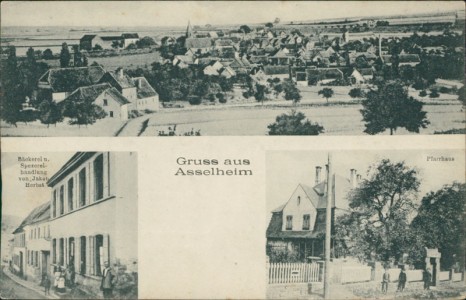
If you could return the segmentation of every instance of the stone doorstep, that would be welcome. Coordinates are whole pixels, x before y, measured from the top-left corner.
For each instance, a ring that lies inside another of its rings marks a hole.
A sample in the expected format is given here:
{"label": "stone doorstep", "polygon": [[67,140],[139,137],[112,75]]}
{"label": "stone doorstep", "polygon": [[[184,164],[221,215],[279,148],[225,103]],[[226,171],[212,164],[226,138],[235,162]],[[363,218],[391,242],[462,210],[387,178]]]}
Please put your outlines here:
{"label": "stone doorstep", "polygon": [[54,294],[44,295],[44,291],[40,286],[36,286],[34,283],[23,280],[12,274],[11,273],[7,268],[3,268],[3,273],[7,276],[12,280],[24,287],[28,289],[32,290],[40,294],[49,299],[59,299],[61,298]]}

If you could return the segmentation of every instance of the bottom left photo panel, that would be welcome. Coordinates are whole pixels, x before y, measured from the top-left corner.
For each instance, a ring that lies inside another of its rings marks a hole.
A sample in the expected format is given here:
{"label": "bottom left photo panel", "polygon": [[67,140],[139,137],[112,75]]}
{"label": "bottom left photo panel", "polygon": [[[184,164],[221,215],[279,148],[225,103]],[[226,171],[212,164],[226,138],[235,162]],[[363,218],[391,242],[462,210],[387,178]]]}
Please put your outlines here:
{"label": "bottom left photo panel", "polygon": [[0,299],[58,299],[99,299],[103,298],[138,299],[138,161],[136,152],[23,152],[19,153],[5,152],[1,156],[2,172],[2,201]]}

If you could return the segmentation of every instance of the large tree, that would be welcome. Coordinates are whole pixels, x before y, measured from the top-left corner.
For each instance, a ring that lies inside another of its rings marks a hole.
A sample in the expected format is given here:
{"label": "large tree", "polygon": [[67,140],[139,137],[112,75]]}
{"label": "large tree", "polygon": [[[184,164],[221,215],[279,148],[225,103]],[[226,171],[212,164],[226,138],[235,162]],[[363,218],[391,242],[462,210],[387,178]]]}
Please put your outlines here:
{"label": "large tree", "polygon": [[377,90],[372,90],[367,93],[367,99],[362,101],[363,108],[361,111],[366,129],[363,131],[369,134],[377,134],[389,129],[391,136],[399,127],[404,128],[411,132],[419,133],[419,128],[426,128],[430,123],[427,119],[426,112],[422,110],[423,103],[409,96],[407,91],[399,81],[391,81],[380,85]]}
{"label": "large tree", "polygon": [[69,50],[68,47],[67,43],[63,43],[62,46],[62,48],[60,54],[60,66],[61,68],[65,68],[68,67],[71,59],[71,55]]}
{"label": "large tree", "polygon": [[16,124],[20,119],[20,113],[22,108],[22,104],[25,98],[24,88],[22,83],[20,71],[18,67],[15,47],[12,46],[8,48],[8,58],[1,62],[2,69],[1,74],[1,83],[3,91],[0,95],[1,102],[0,113],[1,118],[8,123],[16,126]]}
{"label": "large tree", "polygon": [[414,210],[420,183],[417,177],[417,171],[409,167],[403,162],[392,162],[388,159],[384,159],[371,167],[368,172],[368,178],[362,181],[359,186],[351,191],[348,196],[350,213],[341,217],[337,221],[337,240],[347,240],[346,246],[351,254],[366,259],[374,259],[385,261],[392,259],[399,260],[409,246],[409,216]]}
{"label": "large tree", "polygon": [[269,132],[267,133],[270,135],[318,135],[324,131],[324,128],[317,123],[313,123],[309,120],[306,117],[302,112],[298,112],[294,109],[288,114],[283,114],[276,117],[276,122],[268,125]]}
{"label": "large tree", "polygon": [[72,101],[68,101],[65,105],[64,116],[68,117],[70,118],[69,125],[79,125],[77,126],[93,124],[99,119],[106,117],[106,112],[99,106],[91,102],[87,101],[82,101],[76,102]]}
{"label": "large tree", "polygon": [[[466,224],[465,220],[466,192],[466,184],[454,183],[446,186],[439,190],[428,194],[423,198],[417,215],[411,223],[412,235],[419,237],[420,242],[415,245],[417,249],[425,247],[430,248],[438,248],[442,255],[441,260],[442,268],[447,269],[454,266],[455,263],[460,263],[464,268],[464,256],[466,249],[464,242]],[[412,251],[419,254],[414,259],[422,263],[424,258],[421,251]]]}

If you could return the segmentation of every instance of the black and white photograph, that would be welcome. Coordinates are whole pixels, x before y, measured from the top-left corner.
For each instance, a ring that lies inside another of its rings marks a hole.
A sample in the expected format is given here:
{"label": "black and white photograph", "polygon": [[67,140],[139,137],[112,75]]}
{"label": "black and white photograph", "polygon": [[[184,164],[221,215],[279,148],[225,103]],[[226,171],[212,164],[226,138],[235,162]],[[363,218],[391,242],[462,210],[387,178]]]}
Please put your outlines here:
{"label": "black and white photograph", "polygon": [[2,171],[1,256],[0,298],[5,299],[138,299],[138,234],[137,154],[133,152],[3,152],[1,157]]}
{"label": "black and white photograph", "polygon": [[267,278],[267,299],[464,299],[466,292],[464,283],[465,257],[464,231],[465,225],[466,187],[464,150],[426,150],[342,151],[268,151],[266,155],[266,206],[268,215],[266,232]]}
{"label": "black and white photograph", "polygon": [[465,134],[464,52],[465,7],[462,1],[135,1],[1,1],[1,103],[0,128],[2,137],[107,137],[204,136],[355,135]]}

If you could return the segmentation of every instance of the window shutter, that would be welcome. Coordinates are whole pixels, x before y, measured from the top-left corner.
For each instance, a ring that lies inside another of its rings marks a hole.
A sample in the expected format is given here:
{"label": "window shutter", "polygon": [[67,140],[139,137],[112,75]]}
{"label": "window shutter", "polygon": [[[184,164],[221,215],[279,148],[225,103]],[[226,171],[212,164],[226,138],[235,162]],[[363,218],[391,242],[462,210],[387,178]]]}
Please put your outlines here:
{"label": "window shutter", "polygon": [[103,237],[103,255],[101,261],[101,270],[105,269],[104,268],[104,265],[103,265],[105,261],[108,261],[111,266],[110,258],[109,247],[110,239],[108,234],[104,234]]}
{"label": "window shutter", "polygon": [[75,237],[74,240],[75,245],[74,254],[74,259],[75,257],[74,264],[74,268],[76,273],[79,273],[81,264],[80,265],[81,259],[81,242],[80,237]]}
{"label": "window shutter", "polygon": [[95,259],[93,252],[94,254],[94,236],[89,236],[88,241],[89,239],[87,255],[86,264],[87,265],[86,270],[88,270],[88,274],[94,275],[94,257]]}
{"label": "window shutter", "polygon": [[93,161],[88,163],[88,188],[89,186],[88,193],[88,198],[87,204],[90,204],[94,202],[95,201],[94,186],[94,174]]}
{"label": "window shutter", "polygon": [[69,249],[68,249],[69,247],[68,242],[68,238],[64,238],[64,252],[63,250],[64,256],[65,256],[63,261],[65,266],[67,265],[69,260],[68,257],[68,253]]}
{"label": "window shutter", "polygon": [[109,188],[109,152],[103,154],[103,182],[104,194],[104,198],[108,197],[110,195]]}

